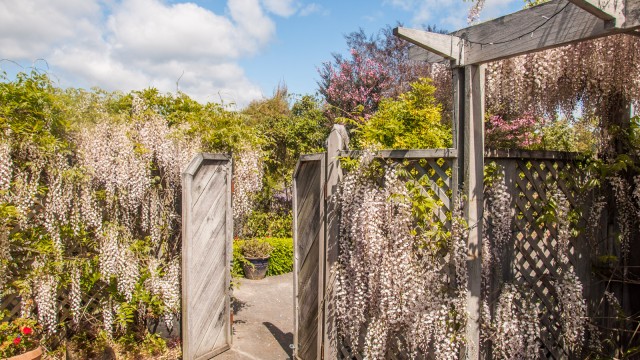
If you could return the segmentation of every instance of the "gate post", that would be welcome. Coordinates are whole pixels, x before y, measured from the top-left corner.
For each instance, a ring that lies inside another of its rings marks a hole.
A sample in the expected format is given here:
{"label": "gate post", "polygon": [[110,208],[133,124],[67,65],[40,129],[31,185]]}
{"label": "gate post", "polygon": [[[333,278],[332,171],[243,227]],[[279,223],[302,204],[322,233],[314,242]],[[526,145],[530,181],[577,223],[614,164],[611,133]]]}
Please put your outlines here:
{"label": "gate post", "polygon": [[458,149],[457,174],[453,180],[462,185],[460,196],[464,204],[463,215],[468,227],[467,252],[468,259],[467,308],[468,317],[466,331],[466,344],[465,355],[466,359],[480,359],[480,323],[481,295],[481,280],[482,264],[481,257],[483,220],[482,216],[483,202],[484,148],[484,65],[468,65],[463,67],[454,68],[453,84],[454,88],[454,147]]}
{"label": "gate post", "polygon": [[335,276],[334,265],[337,261],[338,251],[339,219],[337,212],[338,208],[337,199],[333,196],[337,191],[339,182],[341,181],[343,173],[339,161],[340,151],[348,149],[349,138],[347,131],[343,125],[335,124],[333,127],[327,140],[326,165],[327,163],[325,190],[325,223],[326,229],[324,279],[325,296],[323,308],[324,316],[318,320],[323,322],[323,359],[337,359],[338,343],[335,321],[335,301],[333,301],[334,293]]}

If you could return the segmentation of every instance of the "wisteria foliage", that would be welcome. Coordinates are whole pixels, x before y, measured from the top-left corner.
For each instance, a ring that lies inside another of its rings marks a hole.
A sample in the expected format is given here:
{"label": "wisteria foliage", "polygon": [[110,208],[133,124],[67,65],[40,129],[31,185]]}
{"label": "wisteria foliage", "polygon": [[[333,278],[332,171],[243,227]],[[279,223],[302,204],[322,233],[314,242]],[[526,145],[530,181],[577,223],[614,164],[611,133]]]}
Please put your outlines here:
{"label": "wisteria foliage", "polygon": [[[154,317],[163,318],[170,329],[174,316],[180,311],[180,216],[177,212],[181,189],[181,172],[201,147],[199,140],[180,135],[182,130],[174,128],[141,98],[134,95],[130,112],[122,116],[115,116],[104,108],[104,103],[88,95],[79,101],[75,113],[89,113],[93,116],[76,130],[70,130],[54,143],[53,150],[46,150],[32,138],[17,135],[5,128],[0,139],[0,203],[3,214],[0,224],[0,294],[16,293],[22,297],[22,316],[35,316],[49,335],[60,331],[59,300],[62,293],[68,294],[72,322],[77,326],[83,323],[99,323],[110,336],[115,330],[121,333],[127,328],[112,326],[121,311],[132,306],[138,309],[143,322]],[[85,300],[97,295],[97,309]],[[154,295],[160,302],[148,303],[156,301],[144,294]]]}
{"label": "wisteria foliage", "polygon": [[558,303],[560,316],[559,322],[562,333],[562,339],[566,348],[570,349],[574,354],[579,354],[582,349],[587,322],[587,306],[583,294],[583,286],[575,271],[575,269],[568,256],[570,252],[571,226],[569,219],[570,204],[563,192],[558,189],[551,195],[556,204],[556,227],[557,235],[555,252],[558,262],[558,277],[554,283],[556,299]]}
{"label": "wisteria foliage", "polygon": [[[339,186],[338,198],[340,214],[340,235],[336,285],[336,316],[338,335],[350,344],[353,349],[358,349],[358,340],[363,334],[365,341],[362,351],[366,359],[385,359],[392,352],[399,351],[416,357],[420,354],[430,354],[438,359],[457,359],[464,340],[464,331],[466,320],[466,228],[458,216],[454,216],[452,234],[446,245],[439,245],[425,233],[416,231],[411,199],[406,183],[398,164],[384,164],[384,178],[371,177],[365,169],[371,164],[376,164],[378,160],[371,162],[371,153],[362,157],[360,168],[346,175]],[[406,348],[397,348],[398,337],[406,344]]]}

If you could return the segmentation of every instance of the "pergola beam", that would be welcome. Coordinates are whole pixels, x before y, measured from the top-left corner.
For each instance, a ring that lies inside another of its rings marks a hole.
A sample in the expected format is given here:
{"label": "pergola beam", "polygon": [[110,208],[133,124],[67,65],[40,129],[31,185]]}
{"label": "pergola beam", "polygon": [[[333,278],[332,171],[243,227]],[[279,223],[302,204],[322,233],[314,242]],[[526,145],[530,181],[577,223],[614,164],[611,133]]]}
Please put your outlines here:
{"label": "pergola beam", "polygon": [[[616,14],[624,14],[622,20],[584,0],[555,0],[486,22],[456,31],[449,34],[454,39],[458,38],[464,40],[462,56],[458,55],[458,66],[484,63],[579,42],[618,33],[634,33],[640,25],[640,0],[627,0],[621,12],[619,8]],[[433,34],[424,31],[416,33],[409,32],[410,29],[397,28],[394,33],[403,34],[403,38],[438,56],[443,56],[442,46],[434,51],[434,43],[443,43],[441,36],[435,37],[436,41],[424,38]],[[438,57],[424,54],[419,56],[418,51],[413,50],[409,57],[413,60],[438,61]],[[585,11],[582,7],[591,7],[592,12]],[[593,12],[597,12],[600,16],[594,16]],[[574,3],[581,3],[580,7]]]}
{"label": "pergola beam", "polygon": [[617,24],[619,26],[624,23],[625,16],[624,11],[624,7],[622,4],[618,4],[614,1],[607,1],[606,5],[599,0],[569,0],[570,2],[595,16],[607,22],[609,26],[613,27]]}
{"label": "pergola beam", "polygon": [[420,30],[398,27],[393,29],[394,35],[429,51],[445,59],[451,60],[458,63],[462,55],[463,40],[455,36],[430,32]]}

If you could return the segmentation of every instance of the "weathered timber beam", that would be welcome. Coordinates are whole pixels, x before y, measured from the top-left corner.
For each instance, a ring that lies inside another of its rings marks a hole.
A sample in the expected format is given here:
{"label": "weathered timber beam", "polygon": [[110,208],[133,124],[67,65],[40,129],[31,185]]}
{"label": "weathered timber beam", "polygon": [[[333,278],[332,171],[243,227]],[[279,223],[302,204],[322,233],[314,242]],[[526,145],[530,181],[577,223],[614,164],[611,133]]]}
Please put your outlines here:
{"label": "weathered timber beam", "polygon": [[635,28],[637,31],[640,27],[640,0],[627,0],[625,6],[624,13],[625,11],[625,22],[623,25],[624,28],[629,29]]}
{"label": "weathered timber beam", "polygon": [[462,56],[462,39],[455,36],[430,32],[414,29],[410,29],[401,27],[393,28],[394,35],[401,38],[442,57],[446,59],[458,62]]}
{"label": "weathered timber beam", "polygon": [[608,26],[623,29],[630,29],[640,26],[640,17],[638,13],[640,10],[640,0],[568,0],[572,3],[599,18],[608,22]]}
{"label": "weathered timber beam", "polygon": [[569,0],[570,2],[595,16],[607,22],[607,26],[612,27],[616,25],[620,26],[624,22],[625,16],[624,9],[624,5],[622,2],[614,1],[608,1],[604,3],[600,0]]}
{"label": "weathered timber beam", "polygon": [[[479,64],[552,48],[623,32],[631,33],[640,26],[640,0],[627,0],[624,11],[625,15],[625,21],[621,27],[611,27],[607,21],[595,16],[576,5],[565,0],[555,0],[486,22],[453,32],[450,35],[463,39],[465,42],[463,59],[458,62],[460,66],[464,65]],[[421,55],[417,49],[410,53],[412,60],[438,61],[437,57],[429,55],[425,52]],[[419,42],[415,38],[413,43]]]}
{"label": "weathered timber beam", "polygon": [[445,58],[436,54],[432,53],[427,50],[416,45],[409,47],[409,60],[414,61],[424,61],[430,63],[434,63],[443,62],[447,60]]}

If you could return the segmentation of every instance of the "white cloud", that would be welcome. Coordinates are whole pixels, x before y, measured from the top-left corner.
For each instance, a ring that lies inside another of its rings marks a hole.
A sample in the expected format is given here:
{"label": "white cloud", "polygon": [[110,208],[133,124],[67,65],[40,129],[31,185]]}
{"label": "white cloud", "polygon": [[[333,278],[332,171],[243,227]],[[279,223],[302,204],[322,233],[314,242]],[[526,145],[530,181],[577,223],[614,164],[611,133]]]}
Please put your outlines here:
{"label": "white cloud", "polygon": [[206,57],[210,57],[215,59],[236,58],[243,49],[243,43],[235,39],[239,35],[230,19],[215,14],[193,4],[178,4],[167,6],[155,0],[131,0],[124,3],[113,12],[107,21],[109,42],[116,54],[122,58],[133,59],[153,59],[157,61],[184,60]]}
{"label": "white cloud", "polygon": [[[418,27],[422,25],[430,25],[440,20],[434,15],[445,13],[449,13],[453,12],[462,13],[459,9],[461,4],[456,4],[458,6],[453,6],[455,0],[384,0],[383,3],[400,9],[405,11],[412,12],[413,16],[411,20],[411,26]],[[459,3],[463,2],[459,0]]]}
{"label": "white cloud", "polygon": [[51,46],[77,34],[81,35],[80,29],[84,28],[87,24],[94,23],[100,15],[100,8],[97,2],[74,0],[62,3],[51,1],[0,1],[0,53],[2,57],[14,60],[25,58],[35,59],[47,55]]}
{"label": "white cloud", "polygon": [[155,87],[162,91],[175,91],[178,78],[180,90],[201,101],[219,101],[221,96],[225,101],[242,105],[262,96],[260,88],[249,80],[237,62],[245,57],[254,55],[266,47],[275,36],[275,23],[264,11],[287,17],[297,10],[296,3],[288,0],[227,0],[227,14],[218,14],[192,3],[168,3],[162,0],[74,0],[60,1],[38,0],[0,1],[0,57],[28,64],[41,57],[49,63],[50,70],[63,86],[101,87],[108,90],[129,90]]}
{"label": "white cloud", "polygon": [[416,1],[412,0],[384,0],[382,4],[388,4],[406,11],[408,11],[415,7],[415,5]]}
{"label": "white cloud", "polygon": [[330,12],[321,5],[316,3],[310,3],[301,8],[299,12],[299,15],[303,17],[308,16],[315,13],[319,13],[326,16]]}
{"label": "white cloud", "polygon": [[279,16],[286,17],[293,15],[297,11],[300,6],[298,2],[294,0],[262,0],[265,7],[268,11],[273,13]]}
{"label": "white cloud", "polygon": [[[252,46],[262,45],[270,40],[273,36],[275,32],[275,25],[271,19],[264,14],[258,0],[228,0],[228,6],[232,17],[237,24],[235,31],[239,31],[247,36],[242,40],[253,40],[258,42]],[[239,46],[246,46],[242,44],[236,44]]]}

